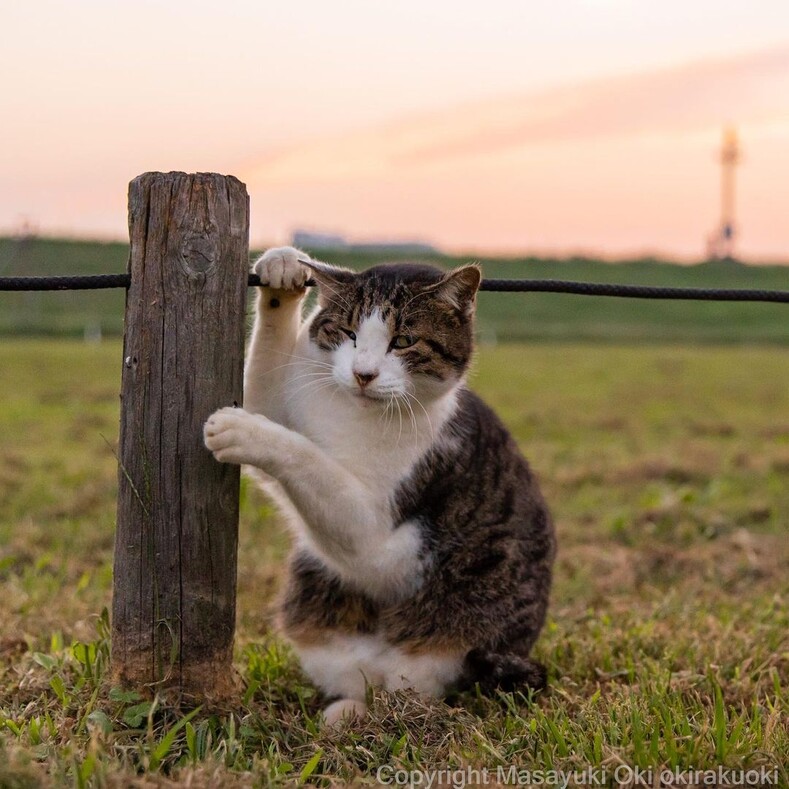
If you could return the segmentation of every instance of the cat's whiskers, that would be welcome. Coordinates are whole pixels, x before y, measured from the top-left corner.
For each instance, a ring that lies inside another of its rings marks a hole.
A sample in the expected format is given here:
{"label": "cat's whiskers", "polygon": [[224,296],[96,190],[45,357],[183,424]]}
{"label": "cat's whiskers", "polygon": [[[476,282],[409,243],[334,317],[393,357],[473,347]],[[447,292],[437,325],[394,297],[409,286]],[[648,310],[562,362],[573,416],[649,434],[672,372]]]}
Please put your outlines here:
{"label": "cat's whiskers", "polygon": [[[336,383],[331,375],[325,373],[321,373],[319,379],[311,378],[297,387],[287,398],[284,402],[289,403],[298,395],[309,392],[310,394],[314,394],[330,386],[336,389]],[[309,387],[314,387],[311,391]]]}
{"label": "cat's whiskers", "polygon": [[401,397],[402,392],[395,388],[384,390],[388,397],[383,413],[387,418],[384,427],[384,432],[388,433],[390,427],[394,420],[395,409],[398,416],[398,437],[395,446],[399,446],[402,437],[404,425],[401,405],[403,402]]}
{"label": "cat's whiskers", "polygon": [[394,398],[394,393],[390,393],[383,411],[379,416],[379,423],[384,420],[383,432],[385,435],[388,431],[391,416],[393,415],[393,409],[392,409]]}
{"label": "cat's whiskers", "polygon": [[299,392],[310,384],[316,383],[315,384],[325,381],[333,380],[331,376],[324,373],[317,374],[313,373],[308,373],[290,379],[287,383],[291,385],[299,384],[290,394],[291,397]]}
{"label": "cat's whiskers", "polygon": [[299,390],[291,394],[284,403],[290,403],[295,397],[308,395],[313,396],[325,390],[329,390],[333,394],[336,390],[331,384],[331,382],[309,382],[313,384],[316,384],[312,389],[307,385],[303,387]]}
{"label": "cat's whiskers", "polygon": [[430,432],[431,440],[431,445],[435,443],[435,436],[431,419],[430,420],[430,415],[416,395],[404,389],[404,395],[408,398],[416,402],[416,403],[422,410],[425,415]]}
{"label": "cat's whiskers", "polygon": [[291,377],[286,377],[271,389],[278,395],[282,395],[287,387],[295,382],[306,379],[325,378],[333,377],[331,373],[324,370],[320,370],[316,371],[306,371]]}
{"label": "cat's whiskers", "polygon": [[293,394],[299,392],[302,388],[307,387],[311,384],[315,384],[325,382],[330,382],[335,383],[333,376],[328,373],[320,372],[322,373],[305,373],[290,379],[288,383],[293,384],[299,382],[299,385],[290,393]]}
{"label": "cat's whiskers", "polygon": [[331,377],[332,373],[325,370],[320,370],[316,371],[304,371],[297,374],[287,379],[290,382],[302,379],[308,377],[322,376],[327,377]]}
{"label": "cat's whiskers", "polygon": [[311,363],[320,367],[324,367],[332,369],[334,365],[322,362],[310,360],[299,360],[297,361],[289,362],[266,369],[266,375],[285,368],[291,367],[306,366]]}
{"label": "cat's whiskers", "polygon": [[400,406],[400,400],[398,397],[395,402],[396,402],[398,412],[399,422],[398,438],[397,439],[396,446],[399,446],[400,441],[402,433],[402,412]]}
{"label": "cat's whiskers", "polygon": [[264,345],[263,348],[266,352],[275,354],[321,366],[333,368],[333,364],[310,357],[286,352],[272,348]]}
{"label": "cat's whiskers", "polygon": [[387,429],[387,423],[389,411],[391,404],[391,396],[387,401],[383,410],[379,415],[379,420],[378,418],[379,425],[383,420],[383,432],[386,433]]}
{"label": "cat's whiskers", "polygon": [[430,415],[416,395],[406,391],[404,393],[407,398],[416,402],[424,413],[428,424],[428,428],[430,432],[430,442],[423,456],[423,461],[426,465],[428,471],[431,476],[435,473],[439,462],[439,455],[435,450],[435,435]]}
{"label": "cat's whiskers", "polygon": [[403,400],[404,405],[408,408],[409,415],[413,426],[414,434],[414,444],[417,448],[419,444],[419,433],[417,420],[413,409],[410,404],[408,398],[407,400],[407,392],[403,392],[406,396]]}
{"label": "cat's whiskers", "polygon": [[388,427],[393,429],[395,413],[398,407],[397,401],[397,397],[396,393],[392,393],[391,397],[390,410],[390,414],[388,422]]}

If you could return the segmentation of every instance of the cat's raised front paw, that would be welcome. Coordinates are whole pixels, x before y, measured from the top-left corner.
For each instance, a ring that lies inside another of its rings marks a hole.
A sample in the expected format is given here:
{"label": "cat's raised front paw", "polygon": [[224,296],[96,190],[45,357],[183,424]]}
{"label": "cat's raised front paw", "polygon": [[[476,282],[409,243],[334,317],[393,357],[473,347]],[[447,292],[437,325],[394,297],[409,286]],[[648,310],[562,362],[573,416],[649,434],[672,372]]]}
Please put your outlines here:
{"label": "cat's raised front paw", "polygon": [[253,265],[253,272],[259,276],[262,285],[272,289],[300,294],[305,293],[305,284],[310,274],[309,270],[299,262],[299,258],[303,259],[308,258],[306,254],[292,247],[279,247],[267,250]]}
{"label": "cat's raised front paw", "polygon": [[214,412],[206,421],[203,432],[205,445],[213,454],[216,460],[220,462],[238,464],[255,464],[255,453],[257,445],[256,434],[261,430],[261,421],[266,421],[264,417],[250,413],[241,408],[233,407],[225,407]]}

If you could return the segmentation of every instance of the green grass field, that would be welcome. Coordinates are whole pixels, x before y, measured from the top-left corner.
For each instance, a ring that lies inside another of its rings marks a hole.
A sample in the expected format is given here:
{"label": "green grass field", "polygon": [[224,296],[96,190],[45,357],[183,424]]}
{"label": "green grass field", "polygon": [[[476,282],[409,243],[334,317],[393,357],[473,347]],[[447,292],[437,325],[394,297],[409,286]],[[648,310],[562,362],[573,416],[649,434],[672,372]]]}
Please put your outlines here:
{"label": "green grass field", "polygon": [[243,485],[236,664],[245,692],[237,707],[223,712],[177,710],[158,699],[155,705],[105,682],[109,648],[107,632],[115,506],[120,343],[3,339],[0,353],[0,787],[77,786],[240,786],[305,783],[329,785],[374,782],[378,767],[412,770],[503,766],[606,771],[611,786],[616,766],[668,768],[776,767],[778,785],[788,786],[789,622],[789,363],[781,347],[547,343],[482,347],[471,383],[504,417],[538,472],[557,521],[560,547],[550,619],[535,651],[550,669],[550,691],[533,700],[517,694],[490,700],[467,694],[456,707],[408,695],[375,693],[370,720],[353,730],[328,734],[317,728],[318,699],[271,628],[271,607],[287,543],[270,509],[253,489]]}
{"label": "green grass field", "polygon": [[[482,341],[557,340],[593,340],[597,342],[664,342],[789,344],[789,322],[785,305],[773,304],[653,301],[546,294],[484,294],[479,297],[479,328]],[[530,258],[509,260],[481,259],[487,277],[557,279],[670,286],[779,289],[789,290],[789,266],[758,266],[718,263],[683,266],[645,260],[613,265],[588,259],[552,260]],[[0,293],[0,335],[53,335],[80,336],[100,331],[109,336],[122,334],[124,294],[119,290],[43,293]],[[20,241],[0,238],[0,276],[125,273],[128,250],[127,244],[66,241],[47,239]],[[328,252],[320,257],[330,262],[359,268],[393,258],[387,254],[368,255]],[[448,268],[472,259],[437,256],[431,261]]]}

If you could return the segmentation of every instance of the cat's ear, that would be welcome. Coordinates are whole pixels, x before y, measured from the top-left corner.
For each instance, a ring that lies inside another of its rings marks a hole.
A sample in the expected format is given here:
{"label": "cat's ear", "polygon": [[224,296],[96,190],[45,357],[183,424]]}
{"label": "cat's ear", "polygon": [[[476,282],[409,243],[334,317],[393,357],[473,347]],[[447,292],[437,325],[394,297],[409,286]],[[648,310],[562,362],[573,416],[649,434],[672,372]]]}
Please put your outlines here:
{"label": "cat's ear", "polygon": [[470,264],[448,272],[442,279],[435,288],[436,295],[449,303],[458,310],[466,314],[473,312],[476,294],[479,288],[482,277],[482,272],[479,264]]}
{"label": "cat's ear", "polygon": [[333,296],[338,295],[342,289],[351,284],[356,276],[354,272],[348,269],[337,267],[321,262],[305,259],[298,260],[312,272],[312,277],[319,287],[319,302],[323,307],[331,300]]}

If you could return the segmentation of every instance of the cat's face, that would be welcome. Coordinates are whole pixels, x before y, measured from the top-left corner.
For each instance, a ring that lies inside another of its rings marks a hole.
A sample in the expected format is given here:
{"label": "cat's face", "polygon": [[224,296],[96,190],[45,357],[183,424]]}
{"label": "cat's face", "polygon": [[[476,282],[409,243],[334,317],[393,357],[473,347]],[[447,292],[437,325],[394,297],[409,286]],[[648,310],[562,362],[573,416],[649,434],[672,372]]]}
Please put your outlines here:
{"label": "cat's face", "polygon": [[332,376],[337,386],[366,404],[376,400],[386,403],[394,396],[415,396],[421,401],[437,398],[453,388],[467,370],[473,347],[473,325],[475,298],[481,277],[478,266],[469,266],[446,273],[430,266],[404,265],[382,265],[357,273],[320,264],[310,264],[319,287],[319,303],[322,308],[311,324],[310,340],[332,366]]}

